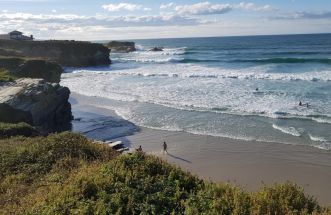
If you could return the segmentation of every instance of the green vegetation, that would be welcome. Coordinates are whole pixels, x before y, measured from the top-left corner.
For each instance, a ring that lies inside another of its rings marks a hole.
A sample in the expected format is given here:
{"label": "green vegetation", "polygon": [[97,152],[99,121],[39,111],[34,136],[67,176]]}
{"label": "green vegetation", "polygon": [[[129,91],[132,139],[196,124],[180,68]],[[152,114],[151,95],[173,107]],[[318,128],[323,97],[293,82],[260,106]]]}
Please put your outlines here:
{"label": "green vegetation", "polygon": [[0,122],[0,139],[15,136],[22,136],[29,137],[34,135],[38,133],[37,132],[33,127],[28,124],[23,122],[15,124],[8,123],[4,123]]}
{"label": "green vegetation", "polygon": [[0,214],[26,214],[31,207],[36,208],[39,203],[48,204],[41,199],[51,194],[54,189],[58,188],[67,183],[70,183],[69,176],[77,171],[84,166],[92,165],[93,162],[104,162],[113,158],[118,154],[107,147],[91,143],[87,139],[80,135],[69,133],[64,133],[60,134],[56,134],[45,137],[26,138],[22,137],[16,137],[9,139],[0,140],[0,200]]}
{"label": "green vegetation", "polygon": [[0,82],[5,81],[12,81],[16,78],[10,74],[9,71],[3,68],[0,68]]}
{"label": "green vegetation", "polygon": [[131,155],[120,155],[107,146],[95,144],[79,134],[66,132],[45,137],[26,138],[18,137],[0,140],[0,214],[331,214],[327,210],[320,207],[314,198],[305,195],[302,189],[295,184],[289,183],[268,187],[264,187],[255,193],[249,193],[238,187],[226,184],[216,184],[204,181],[191,174],[156,157],[146,155],[142,153],[135,153]]}

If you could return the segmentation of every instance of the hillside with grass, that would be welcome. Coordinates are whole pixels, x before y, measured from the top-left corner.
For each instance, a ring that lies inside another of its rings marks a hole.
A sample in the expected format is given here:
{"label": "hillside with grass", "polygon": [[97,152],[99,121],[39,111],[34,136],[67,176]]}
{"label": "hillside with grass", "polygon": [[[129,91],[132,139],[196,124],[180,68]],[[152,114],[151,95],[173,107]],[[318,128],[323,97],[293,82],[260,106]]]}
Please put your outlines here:
{"label": "hillside with grass", "polygon": [[0,139],[0,214],[158,214],[330,214],[330,210],[321,207],[315,199],[305,194],[301,187],[291,183],[279,184],[269,187],[262,187],[259,191],[251,193],[233,185],[213,183],[201,180],[196,176],[182,170],[178,166],[171,165],[159,158],[139,153],[121,155],[107,146],[100,144],[96,144],[81,135],[67,132],[44,137],[27,137],[19,136]]}

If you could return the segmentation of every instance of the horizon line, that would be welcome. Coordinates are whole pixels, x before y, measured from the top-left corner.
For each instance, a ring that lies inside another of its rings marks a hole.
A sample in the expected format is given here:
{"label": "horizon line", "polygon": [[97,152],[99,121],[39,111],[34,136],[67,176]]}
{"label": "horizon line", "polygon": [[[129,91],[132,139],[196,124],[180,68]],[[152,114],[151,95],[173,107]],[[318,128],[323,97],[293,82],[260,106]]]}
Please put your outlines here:
{"label": "horizon line", "polygon": [[331,34],[331,32],[325,32],[321,33],[302,33],[278,34],[264,34],[246,35],[241,35],[223,36],[202,36],[184,37],[172,37],[154,38],[135,39],[134,38],[122,40],[112,39],[106,39],[88,40],[81,40],[84,41],[96,42],[107,41],[119,41],[138,40],[153,40],[172,39],[186,39],[205,38],[218,38],[225,37],[223,38],[233,37],[250,37],[269,36],[288,36],[307,35],[320,35]]}

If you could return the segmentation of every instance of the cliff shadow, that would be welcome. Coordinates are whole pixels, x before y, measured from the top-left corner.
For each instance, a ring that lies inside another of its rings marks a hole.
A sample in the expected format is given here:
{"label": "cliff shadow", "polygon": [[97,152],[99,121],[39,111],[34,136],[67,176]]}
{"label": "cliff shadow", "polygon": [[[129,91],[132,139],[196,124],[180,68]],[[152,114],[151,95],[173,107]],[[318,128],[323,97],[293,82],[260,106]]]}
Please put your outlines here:
{"label": "cliff shadow", "polygon": [[88,112],[90,111],[84,111],[75,109],[73,112],[74,118],[72,121],[72,131],[81,133],[89,138],[104,141],[110,141],[121,140],[125,146],[130,147],[132,143],[125,137],[133,134],[140,130],[137,126],[131,122],[116,116],[109,116],[95,113],[94,111]]}

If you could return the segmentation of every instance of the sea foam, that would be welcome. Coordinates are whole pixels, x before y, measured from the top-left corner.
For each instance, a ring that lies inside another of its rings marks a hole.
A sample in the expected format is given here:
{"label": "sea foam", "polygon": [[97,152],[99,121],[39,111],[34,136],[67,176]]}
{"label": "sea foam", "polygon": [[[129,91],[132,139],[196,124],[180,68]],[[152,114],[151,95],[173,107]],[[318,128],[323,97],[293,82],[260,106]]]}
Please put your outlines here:
{"label": "sea foam", "polygon": [[285,127],[274,124],[272,126],[273,128],[278,130],[284,133],[289,134],[293,136],[294,136],[298,137],[302,135],[301,134],[298,130],[293,127]]}
{"label": "sea foam", "polygon": [[[323,100],[309,101],[311,108],[298,107],[298,101],[302,99],[296,94],[311,93],[306,83],[295,83],[283,82],[287,85],[282,84],[280,88],[273,89],[269,89],[271,76],[276,81],[287,79],[289,74],[267,74],[267,68],[263,67],[257,67],[240,70],[212,68],[199,65],[165,64],[167,65],[155,65],[123,70],[100,70],[86,69],[63,74],[62,84],[69,86],[72,91],[90,96],[96,96],[123,101],[132,101],[153,103],[174,108],[199,111],[208,111],[242,115],[256,115],[265,116],[273,118],[300,118],[312,120],[321,123],[329,123],[328,115],[331,113],[331,104],[329,100]],[[318,73],[313,72],[308,74],[291,74],[297,76],[304,80],[316,75],[319,79],[329,78],[330,74],[322,72]],[[264,77],[262,82],[254,83],[254,80],[259,77]],[[286,92],[283,86],[295,91]],[[255,91],[255,87],[261,85],[259,91]],[[306,87],[300,90],[301,85]],[[320,115],[320,117],[313,117],[316,115]]]}

